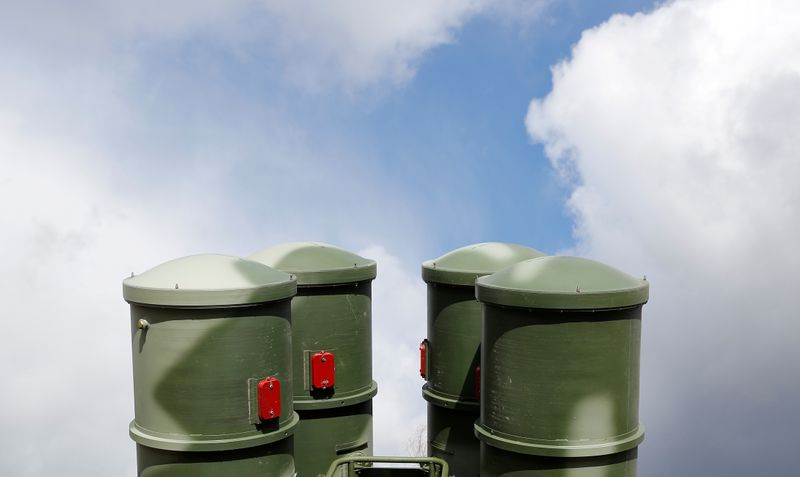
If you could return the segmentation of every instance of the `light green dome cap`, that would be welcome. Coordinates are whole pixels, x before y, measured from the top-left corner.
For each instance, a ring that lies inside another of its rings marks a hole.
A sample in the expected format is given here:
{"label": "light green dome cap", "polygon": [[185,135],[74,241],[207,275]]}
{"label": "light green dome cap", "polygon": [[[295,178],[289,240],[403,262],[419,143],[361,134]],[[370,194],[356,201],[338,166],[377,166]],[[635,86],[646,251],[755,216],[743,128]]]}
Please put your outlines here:
{"label": "light green dome cap", "polygon": [[123,298],[130,303],[171,307],[207,307],[254,304],[290,298],[296,294],[296,279],[288,274],[271,268],[261,263],[232,256],[212,254],[203,254],[184,257],[163,263],[139,275],[123,279]]}
{"label": "light green dome cap", "polygon": [[541,251],[521,245],[496,242],[487,242],[465,246],[452,251],[432,260],[422,262],[422,277],[425,282],[467,286],[473,286],[477,277],[491,274],[516,263],[545,255]]}
{"label": "light green dome cap", "polygon": [[256,261],[285,272],[295,275],[300,286],[309,285],[328,285],[341,284],[372,280],[376,277],[377,269],[376,262],[330,244],[319,242],[289,242],[270,247],[250,255],[248,259]]}
{"label": "light green dome cap", "polygon": [[646,280],[633,277],[605,264],[584,258],[564,256],[546,256],[522,262],[504,269],[492,275],[481,277],[476,282],[476,296],[479,301],[501,305],[527,308],[564,310],[622,308],[646,303],[649,296],[649,285]]}

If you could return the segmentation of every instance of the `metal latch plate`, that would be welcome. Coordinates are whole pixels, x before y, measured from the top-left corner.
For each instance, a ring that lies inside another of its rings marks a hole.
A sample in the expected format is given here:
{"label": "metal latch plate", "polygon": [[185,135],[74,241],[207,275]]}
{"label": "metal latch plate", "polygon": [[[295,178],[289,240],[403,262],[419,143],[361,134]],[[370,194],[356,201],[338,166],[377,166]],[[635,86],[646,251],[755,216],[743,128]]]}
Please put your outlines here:
{"label": "metal latch plate", "polygon": [[280,388],[280,381],[274,377],[268,377],[259,382],[257,390],[258,398],[258,412],[260,420],[271,420],[279,417],[281,409]]}
{"label": "metal latch plate", "polygon": [[335,359],[333,353],[325,351],[321,351],[311,355],[311,380],[312,388],[317,389],[328,389],[335,387]]}

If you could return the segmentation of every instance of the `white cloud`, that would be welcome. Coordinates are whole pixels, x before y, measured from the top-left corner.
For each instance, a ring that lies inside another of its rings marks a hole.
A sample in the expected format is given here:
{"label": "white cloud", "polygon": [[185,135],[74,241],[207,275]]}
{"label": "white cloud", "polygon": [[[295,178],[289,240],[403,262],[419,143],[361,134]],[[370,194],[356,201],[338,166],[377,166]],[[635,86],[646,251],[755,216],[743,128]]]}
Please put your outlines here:
{"label": "white cloud", "polygon": [[[70,140],[70,126],[59,128],[38,124],[39,113],[21,108],[0,113],[0,218],[3,224],[0,244],[6,252],[0,282],[5,305],[4,334],[8,339],[0,349],[0,372],[5,377],[0,412],[4,433],[0,438],[0,474],[24,477],[60,472],[66,475],[135,475],[134,443],[127,436],[127,424],[133,416],[128,309],[121,296],[121,279],[130,272],[140,272],[174,257],[203,252],[245,254],[281,240],[347,238],[351,243],[384,237],[380,227],[361,228],[345,219],[353,209],[325,211],[316,195],[294,202],[287,200],[296,182],[332,180],[335,188],[349,180],[369,182],[360,178],[340,179],[331,167],[312,163],[282,171],[270,162],[260,163],[256,184],[278,174],[285,182],[255,195],[267,203],[264,209],[237,207],[235,174],[228,169],[255,167],[243,157],[220,163],[197,157],[193,166],[173,168],[158,162],[168,150],[156,150],[155,164],[142,160],[131,165],[117,164],[111,157],[123,153],[118,146],[89,141],[79,135]],[[384,453],[404,453],[406,444],[403,430],[422,419],[418,380],[414,380],[416,349],[407,345],[424,331],[424,290],[394,256],[377,245],[362,252],[379,261],[380,277],[375,286],[375,375],[381,390],[376,405],[376,444]],[[388,192],[362,212],[377,211],[395,199]],[[393,207],[398,228],[409,227],[401,207]],[[137,168],[150,168],[167,176],[134,173]],[[224,149],[226,144],[210,141],[206,147]],[[341,194],[341,200],[346,204],[360,198]],[[356,189],[371,195],[375,185]],[[272,215],[257,214],[257,210],[278,210]],[[100,124],[88,136],[104,132]],[[415,323],[420,332],[414,333],[409,323]]]}
{"label": "white cloud", "polygon": [[408,440],[413,438],[415,430],[426,423],[426,405],[421,395],[423,382],[418,373],[418,347],[426,332],[426,288],[418,274],[418,264],[405,264],[381,246],[371,246],[357,253],[373,259],[378,263],[378,275],[373,284],[373,371],[379,390],[374,402],[375,455],[407,455]]}
{"label": "white cloud", "polygon": [[[162,7],[160,3],[88,2],[81,8],[42,1],[11,5],[0,18],[0,198],[1,244],[5,251],[0,282],[4,304],[4,344],[0,349],[0,371],[4,378],[0,410],[0,474],[24,477],[53,473],[68,475],[135,475],[134,443],[127,436],[127,423],[133,417],[128,309],[121,297],[121,278],[176,257],[201,252],[245,254],[283,240],[316,239],[354,247],[369,243],[391,243],[393,237],[419,223],[414,202],[398,195],[389,185],[377,183],[350,152],[319,150],[299,120],[267,105],[251,105],[235,91],[216,88],[212,80],[177,81],[172,75],[181,65],[151,64],[139,48],[148,42],[190,42],[195,36],[212,35],[215,46],[229,42],[232,49],[248,47],[250,38],[231,25],[249,24],[241,17],[262,3],[180,2]],[[421,421],[419,382],[409,389],[400,367],[413,379],[415,348],[406,356],[409,338],[396,340],[387,329],[397,330],[403,319],[425,325],[409,276],[390,253],[374,249],[381,266],[381,282],[376,285],[376,369],[381,391],[377,405],[378,449],[388,453],[404,453],[407,437],[396,428]],[[386,81],[382,68],[403,48],[367,55],[363,62],[377,62],[368,81]],[[401,358],[397,367],[386,368],[385,352]],[[414,238],[403,239],[403,252],[413,256]],[[355,34],[356,50],[370,37]],[[342,71],[362,67],[335,62]],[[198,114],[198,103],[216,114]],[[385,210],[392,210],[392,221],[385,220]],[[341,20],[353,28],[360,23]]]}
{"label": "white cloud", "polygon": [[515,0],[494,1],[482,0],[451,0],[439,1],[415,0],[400,2],[385,0],[366,2],[351,0],[332,2],[304,0],[290,3],[275,1],[265,2],[270,27],[275,30],[268,36],[277,43],[288,60],[290,77],[301,84],[316,89],[331,83],[343,82],[345,86],[361,86],[379,83],[403,84],[413,77],[422,56],[431,49],[454,41],[459,28],[477,14],[490,13],[519,19],[535,17],[549,1],[522,2]]}
{"label": "white cloud", "polygon": [[178,42],[195,39],[209,39],[242,62],[258,67],[264,63],[291,83],[312,91],[343,88],[352,91],[369,86],[403,85],[413,77],[424,54],[434,48],[455,41],[459,28],[479,14],[485,14],[527,25],[553,0],[448,0],[440,1],[412,0],[403,2],[342,0],[334,2],[307,0],[288,2],[275,0],[185,1],[160,2],[152,0],[137,2],[88,0],[79,6],[48,1],[35,0],[15,4],[6,9],[0,21],[0,38],[8,45],[13,45],[26,55],[35,54],[39,61],[65,62],[99,56],[110,57],[161,42]]}
{"label": "white cloud", "polygon": [[[242,217],[228,218],[227,201],[207,185],[208,175],[199,170],[182,178],[188,183],[174,183],[159,187],[140,184],[142,195],[120,194],[111,178],[119,178],[100,147],[58,139],[41,140],[43,132],[28,133],[4,116],[0,120],[0,217],[4,223],[0,244],[6,252],[0,276],[0,289],[4,298],[4,344],[0,349],[0,371],[5,379],[0,414],[4,432],[0,440],[0,474],[26,477],[58,471],[67,475],[135,475],[134,443],[127,436],[127,423],[133,417],[128,309],[121,296],[121,281],[128,272],[139,272],[172,258],[205,251],[229,253],[254,240],[263,245],[279,242],[278,233],[268,230],[282,224],[280,217],[250,227],[260,235],[244,239],[230,232]],[[421,420],[419,382],[415,378],[415,348],[408,345],[424,331],[424,291],[397,259],[377,245],[362,252],[379,261],[380,277],[375,286],[375,375],[381,390],[376,405],[376,444],[384,453],[404,453],[409,424]],[[312,225],[301,228],[288,224],[288,233],[315,233]],[[316,233],[336,234],[335,226],[325,223]],[[416,321],[418,334],[406,325]],[[205,201],[194,202],[201,192]],[[164,211],[164,201],[174,201]]]}
{"label": "white cloud", "polygon": [[450,0],[442,2],[414,1],[400,3],[387,1],[361,2],[348,0],[339,2],[321,2],[310,0],[290,4],[278,1],[266,3],[271,26],[275,27],[274,39],[289,59],[289,73],[294,79],[307,86],[318,87],[329,81],[343,80],[356,85],[368,84],[382,79],[401,84],[413,77],[417,62],[423,53],[429,49],[452,41],[456,29],[468,18],[479,10],[479,2],[471,0]]}
{"label": "white cloud", "polygon": [[0,282],[4,304],[4,344],[0,349],[0,371],[5,379],[0,415],[5,433],[0,439],[0,474],[30,476],[59,471],[74,475],[134,475],[135,469],[133,450],[124,432],[132,412],[127,305],[119,298],[124,271],[140,270],[143,263],[157,263],[196,243],[181,217],[167,224],[152,220],[145,208],[117,200],[102,181],[102,163],[93,158],[95,150],[59,141],[55,143],[32,137],[8,122],[0,121],[0,155],[3,165],[0,175],[0,216],[4,224],[0,244],[5,251]]}
{"label": "white cloud", "polygon": [[800,393],[800,362],[795,351],[800,332],[791,292],[800,262],[795,248],[800,234],[800,134],[800,6],[794,1],[703,1],[672,1],[647,14],[619,15],[584,33],[571,58],[554,67],[552,93],[531,103],[526,123],[532,137],[543,144],[554,165],[575,183],[569,206],[576,220],[577,251],[606,261],[632,273],[646,274],[653,284],[644,322],[643,417],[650,433],[642,451],[642,471],[648,475],[753,475],[769,469],[771,475],[791,475],[787,443],[800,423],[789,393]]}
{"label": "white cloud", "polygon": [[520,0],[380,3],[316,2],[228,1],[129,2],[88,0],[77,4],[35,0],[6,6],[0,18],[0,243],[6,251],[0,283],[5,305],[5,344],[0,349],[0,369],[5,381],[0,399],[0,474],[24,477],[49,473],[69,475],[134,475],[134,446],[126,431],[132,413],[128,309],[121,297],[121,276],[190,253],[214,252],[244,255],[280,241],[306,239],[329,241],[354,249],[372,243],[384,244],[362,251],[379,262],[379,278],[375,283],[375,374],[380,390],[375,403],[377,452],[403,454],[413,429],[424,422],[424,405],[416,372],[416,347],[425,330],[424,287],[416,274],[418,262],[401,266],[429,238],[406,235],[427,225],[418,203],[373,177],[362,158],[344,144],[332,151],[303,120],[274,105],[262,103],[231,85],[215,83],[213,60],[206,75],[193,76],[200,68],[183,70],[182,47],[219,48],[219,56],[234,57],[242,69],[269,60],[269,79],[280,76],[317,91],[330,85],[351,91],[370,86],[400,85],[411,79],[426,51],[455,40],[459,28],[479,13],[532,18],[539,10]]}

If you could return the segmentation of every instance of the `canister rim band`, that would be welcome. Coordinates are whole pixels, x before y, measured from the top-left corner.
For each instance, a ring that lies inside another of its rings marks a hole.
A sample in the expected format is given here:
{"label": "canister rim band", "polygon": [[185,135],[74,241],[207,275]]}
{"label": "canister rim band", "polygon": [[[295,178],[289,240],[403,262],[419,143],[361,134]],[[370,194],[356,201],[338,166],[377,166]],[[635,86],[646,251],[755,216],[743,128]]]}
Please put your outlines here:
{"label": "canister rim band", "polygon": [[559,293],[547,292],[543,293],[494,287],[484,284],[476,284],[475,291],[476,298],[479,302],[518,308],[556,310],[596,310],[619,309],[641,306],[647,303],[649,290],[645,288],[635,288],[610,292],[586,293],[577,294],[571,293]]}
{"label": "canister rim band", "polygon": [[165,434],[142,428],[133,419],[129,426],[129,435],[136,443],[153,448],[174,451],[224,451],[254,447],[279,441],[292,435],[299,420],[299,415],[294,411],[291,418],[277,429],[268,433],[252,432],[240,434],[231,434],[235,437],[208,436]]}
{"label": "canister rim band", "polygon": [[257,262],[232,256],[216,254],[199,254],[179,258],[160,264],[139,275],[133,275],[123,280],[123,298],[130,303],[167,307],[206,307],[255,304],[281,300],[297,295],[297,281],[295,277]]}
{"label": "canister rim band", "polygon": [[641,423],[634,429],[624,434],[603,439],[596,439],[587,444],[576,444],[572,441],[559,441],[528,438],[505,433],[492,429],[478,421],[474,426],[475,436],[487,444],[499,449],[515,452],[522,454],[556,457],[583,457],[607,455],[625,451],[638,446],[644,439],[644,427]]}
{"label": "canister rim band", "polygon": [[444,408],[474,412],[476,414],[480,412],[480,405],[479,401],[473,400],[467,400],[448,397],[438,393],[430,387],[429,382],[422,386],[422,395],[425,400],[430,403]]}
{"label": "canister rim band", "polygon": [[577,309],[603,309],[642,305],[649,300],[649,284],[645,278],[636,278],[605,264],[581,257],[559,256],[543,256],[518,263],[491,275],[478,278],[475,284],[475,296],[480,302],[524,308],[572,310]]}
{"label": "canister rim band", "polygon": [[337,394],[328,399],[315,399],[304,396],[301,397],[295,396],[293,404],[294,409],[303,411],[327,409],[343,407],[361,403],[373,398],[378,393],[377,382],[373,380],[369,387],[359,389],[354,392],[341,395]]}

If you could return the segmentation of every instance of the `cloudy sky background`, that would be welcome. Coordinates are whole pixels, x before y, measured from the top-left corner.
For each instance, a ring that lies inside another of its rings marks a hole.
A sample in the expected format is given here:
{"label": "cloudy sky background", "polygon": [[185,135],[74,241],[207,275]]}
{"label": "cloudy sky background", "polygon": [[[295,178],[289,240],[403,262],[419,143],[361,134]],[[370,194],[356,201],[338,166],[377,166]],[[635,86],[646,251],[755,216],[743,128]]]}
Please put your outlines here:
{"label": "cloudy sky background", "polygon": [[121,297],[121,278],[172,258],[204,251],[243,255],[286,240],[323,240],[360,252],[380,262],[374,293],[377,453],[402,454],[425,414],[416,373],[416,346],[424,333],[425,295],[418,263],[465,244],[492,240],[522,243],[550,253],[574,253],[602,260],[651,282],[651,302],[645,307],[641,417],[648,430],[638,465],[642,476],[794,476],[800,388],[800,323],[792,298],[800,261],[795,251],[800,232],[800,6],[794,1],[697,0],[689,2],[543,0],[363,2],[276,2],[263,0],[143,2],[85,0],[80,2],[29,1],[3,4],[0,23],[0,203],[5,344],[1,347],[0,472],[4,475],[135,475],[135,454],[126,427],[133,414],[127,308]]}

